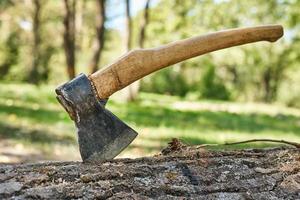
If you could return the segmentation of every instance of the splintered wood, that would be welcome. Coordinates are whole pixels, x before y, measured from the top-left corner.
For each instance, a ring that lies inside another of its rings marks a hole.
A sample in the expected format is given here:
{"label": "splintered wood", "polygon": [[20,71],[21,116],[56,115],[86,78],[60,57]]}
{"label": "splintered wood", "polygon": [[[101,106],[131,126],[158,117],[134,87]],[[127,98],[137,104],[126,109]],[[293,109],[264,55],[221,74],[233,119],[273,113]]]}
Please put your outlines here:
{"label": "splintered wood", "polygon": [[36,164],[4,165],[0,166],[0,199],[9,199],[13,198],[20,199],[75,199],[79,198],[88,199],[300,199],[300,150],[295,148],[282,148],[227,151],[210,151],[182,145],[179,141],[173,140],[168,148],[161,154],[153,157],[134,159],[118,159],[101,163],[59,162],[42,163]]}

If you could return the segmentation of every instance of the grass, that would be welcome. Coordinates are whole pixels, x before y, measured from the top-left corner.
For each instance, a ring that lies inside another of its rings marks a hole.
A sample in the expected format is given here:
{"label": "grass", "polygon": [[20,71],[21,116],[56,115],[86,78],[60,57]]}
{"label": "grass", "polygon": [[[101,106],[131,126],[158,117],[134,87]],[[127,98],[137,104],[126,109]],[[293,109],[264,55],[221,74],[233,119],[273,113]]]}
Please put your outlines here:
{"label": "grass", "polygon": [[[282,139],[300,142],[300,110],[277,105],[272,105],[253,103],[239,103],[216,101],[189,101],[175,97],[160,95],[141,93],[138,101],[133,103],[124,103],[115,96],[109,101],[107,108],[140,133],[137,139],[119,156],[124,157],[133,157],[157,154],[173,137],[179,138],[188,144],[193,145],[207,143],[221,143],[232,141],[263,138]],[[80,159],[77,144],[74,124],[60,105],[55,100],[54,87],[46,86],[37,87],[30,85],[1,83],[0,90],[0,162],[34,161],[43,159],[58,160],[69,160]],[[225,148],[239,148],[264,147],[270,145],[265,143],[252,143]]]}

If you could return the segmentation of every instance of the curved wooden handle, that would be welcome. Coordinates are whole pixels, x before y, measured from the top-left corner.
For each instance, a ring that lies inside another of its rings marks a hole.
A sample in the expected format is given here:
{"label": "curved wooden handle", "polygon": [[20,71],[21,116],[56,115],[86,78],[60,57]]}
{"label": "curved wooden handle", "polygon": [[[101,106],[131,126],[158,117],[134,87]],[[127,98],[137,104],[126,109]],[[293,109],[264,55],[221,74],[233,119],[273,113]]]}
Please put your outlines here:
{"label": "curved wooden handle", "polygon": [[168,66],[185,60],[194,57],[218,50],[234,46],[260,41],[266,41],[273,42],[279,39],[283,34],[283,27],[280,25],[270,25],[266,26],[262,26],[237,29],[233,29],[212,33],[202,36],[198,36],[168,44],[160,47],[147,49],[140,49],[131,51],[121,57],[114,63],[101,70],[96,72],[90,76],[90,79],[93,83],[98,94],[99,98],[107,98],[115,92],[125,87],[135,81],[153,72]]}

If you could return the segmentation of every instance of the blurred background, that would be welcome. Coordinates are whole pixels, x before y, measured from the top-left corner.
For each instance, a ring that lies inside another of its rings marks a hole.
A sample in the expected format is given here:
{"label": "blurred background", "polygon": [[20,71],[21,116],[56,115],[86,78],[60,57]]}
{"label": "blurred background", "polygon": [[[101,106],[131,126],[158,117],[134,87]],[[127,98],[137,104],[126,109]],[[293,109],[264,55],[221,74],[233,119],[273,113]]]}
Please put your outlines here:
{"label": "blurred background", "polygon": [[[275,43],[262,42],[223,50],[185,61],[151,75],[113,95],[107,107],[141,134],[119,157],[136,157],[156,154],[173,138],[178,138],[187,144],[220,143],[262,138],[291,140],[300,143],[300,0],[254,0],[250,1],[230,0],[51,0],[0,0],[0,162],[35,162],[43,160],[80,160],[74,124],[55,98],[55,88],[81,72],[89,74],[111,63],[130,49],[153,47],[173,41],[224,29],[269,24],[282,24],[285,29],[285,36]],[[252,143],[229,148],[242,148],[263,147],[271,145],[264,143]]]}

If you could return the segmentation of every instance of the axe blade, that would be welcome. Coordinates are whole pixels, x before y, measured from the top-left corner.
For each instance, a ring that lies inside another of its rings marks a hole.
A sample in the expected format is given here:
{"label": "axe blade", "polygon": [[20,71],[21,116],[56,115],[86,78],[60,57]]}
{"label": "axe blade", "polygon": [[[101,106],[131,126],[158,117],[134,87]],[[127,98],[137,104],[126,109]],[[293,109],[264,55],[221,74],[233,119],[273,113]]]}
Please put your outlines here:
{"label": "axe blade", "polygon": [[100,161],[114,158],[134,140],[138,133],[132,129],[104,107],[107,100],[98,100],[94,93],[89,79],[83,74],[81,74],[69,82],[59,86],[56,90],[57,98],[69,114],[72,120],[74,120],[77,128],[79,148],[81,156],[83,161]]}

